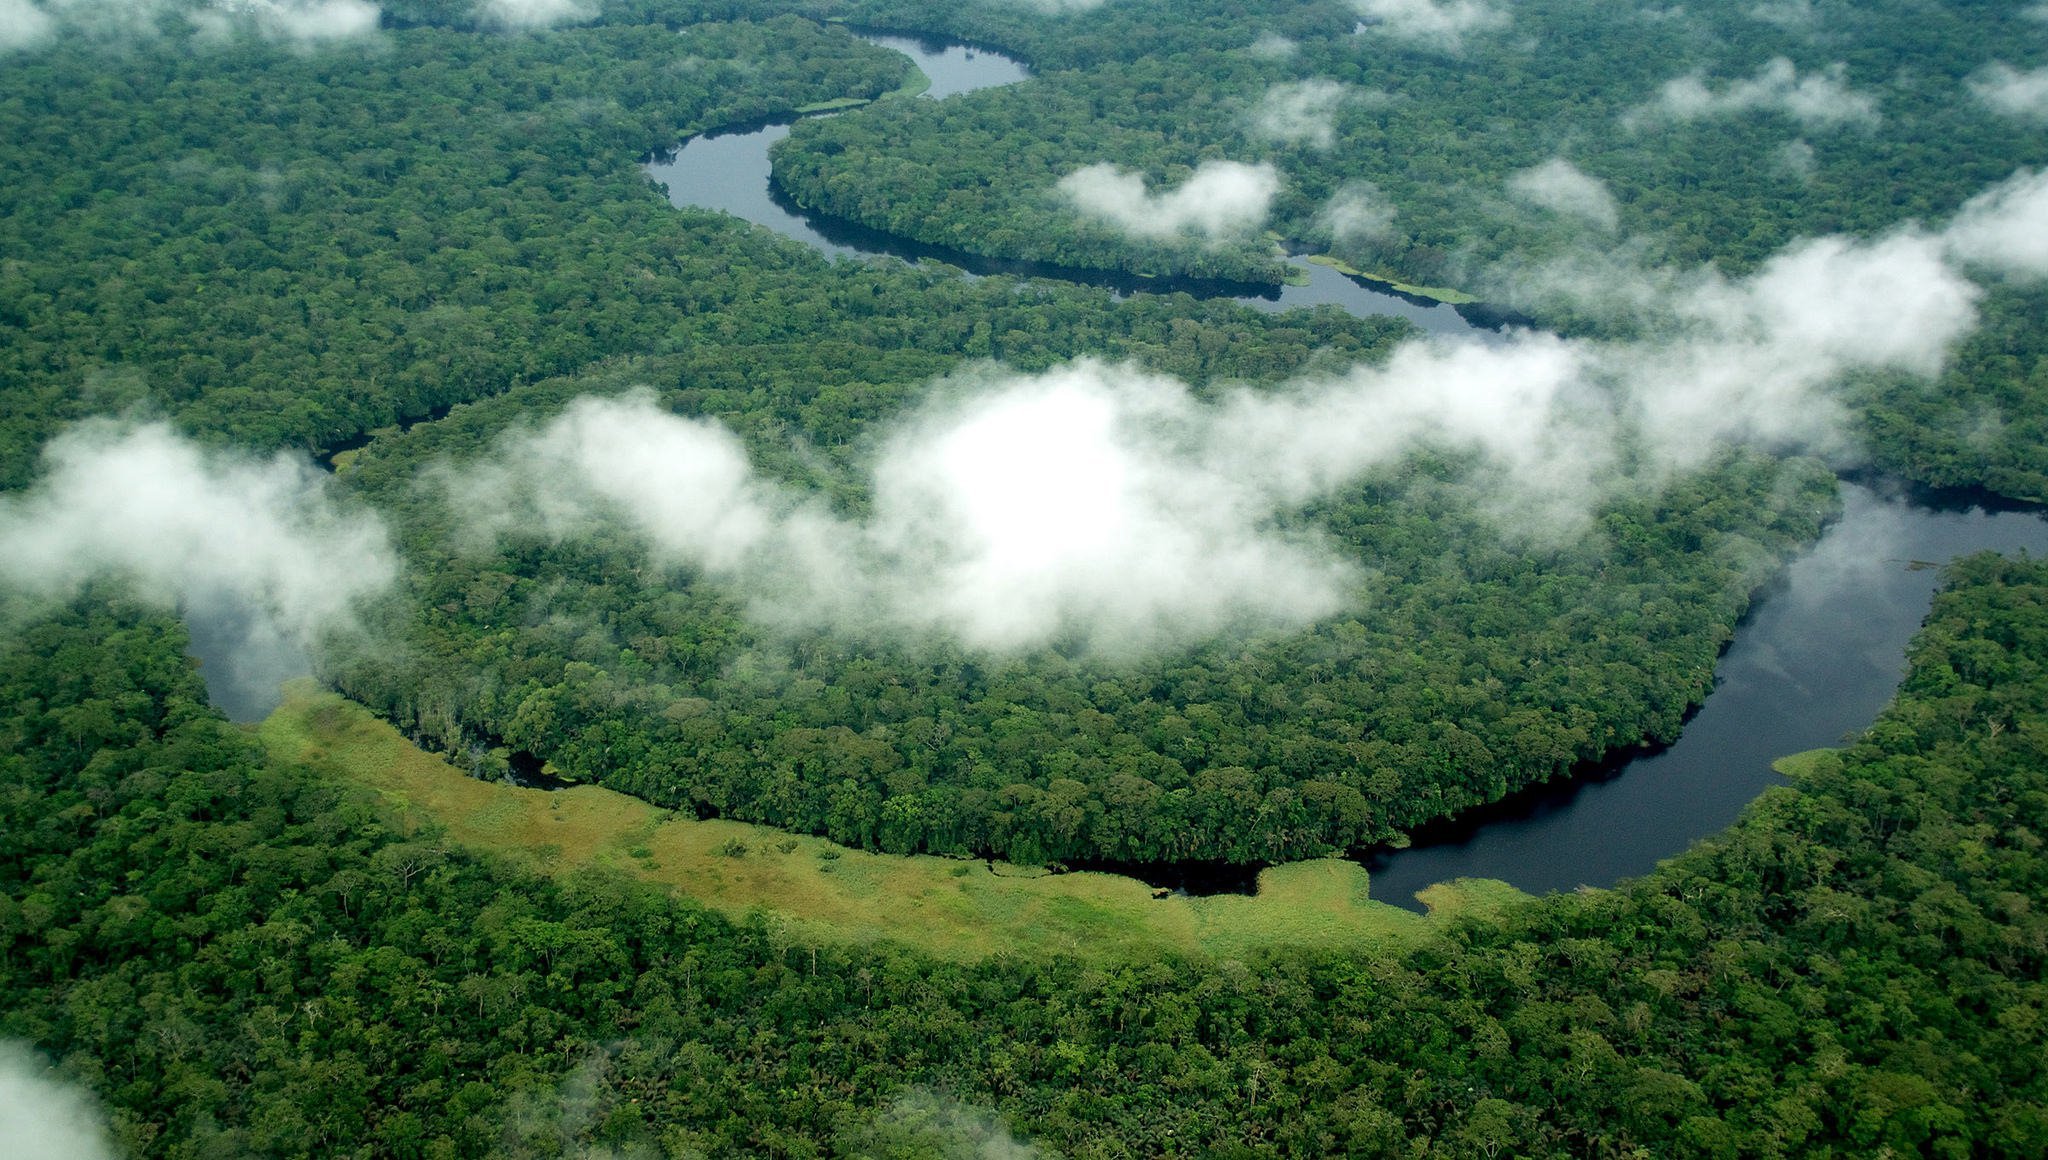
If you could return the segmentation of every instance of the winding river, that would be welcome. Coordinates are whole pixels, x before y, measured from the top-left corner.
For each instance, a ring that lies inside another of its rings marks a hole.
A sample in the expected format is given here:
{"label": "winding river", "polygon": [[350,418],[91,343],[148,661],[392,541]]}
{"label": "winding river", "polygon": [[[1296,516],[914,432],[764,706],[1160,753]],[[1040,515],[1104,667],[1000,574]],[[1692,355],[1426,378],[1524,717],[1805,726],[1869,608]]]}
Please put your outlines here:
{"label": "winding river", "polygon": [[[1260,309],[1273,311],[1328,304],[1362,315],[1398,315],[1435,334],[1470,333],[1475,329],[1456,308],[1373,288],[1328,267],[1297,257],[1288,262],[1307,276],[1303,284],[1278,287],[1175,278],[1145,278],[1114,272],[1082,270],[1039,263],[991,259],[961,251],[926,245],[843,221],[805,213],[773,186],[769,149],[789,135],[789,124],[773,124],[742,131],[701,135],[683,142],[674,152],[646,163],[645,172],[667,189],[670,202],[678,207],[721,210],[805,243],[829,256],[859,258],[887,254],[909,261],[935,260],[959,268],[966,276],[1009,275],[1045,277],[1107,287],[1120,294],[1186,292],[1205,297],[1226,297]],[[920,99],[937,99],[1023,80],[1028,74],[1021,63],[994,51],[900,36],[864,33],[863,40],[907,54],[932,82]]]}
{"label": "winding river", "polygon": [[[1762,790],[1785,780],[1770,768],[1775,757],[1837,743],[1868,724],[1891,697],[1904,670],[1904,649],[1923,619],[1944,561],[1980,550],[2048,554],[2048,523],[2031,511],[1992,511],[1845,484],[1843,517],[1758,600],[1718,665],[1715,690],[1670,748],[1619,759],[1592,774],[1538,787],[1418,831],[1410,848],[1365,853],[1375,898],[1420,911],[1415,891],[1457,876],[1502,879],[1532,893],[1604,884],[1646,872],[1661,860],[1728,826]],[[721,209],[835,256],[945,261],[968,275],[1025,274],[1107,285],[1120,294],[1174,290],[1229,298],[1266,311],[1328,303],[1360,315],[1395,313],[1438,335],[1475,332],[1458,310],[1374,289],[1333,269],[1294,258],[1307,282],[1274,289],[1133,278],[979,258],[804,214],[773,187],[768,150],[790,132],[786,124],[749,131],[697,137],[646,168],[677,206]],[[898,36],[864,34],[864,39],[908,54],[933,82],[922,99],[936,99],[1025,78],[1023,65],[992,51]],[[1257,867],[1122,867],[1153,882],[1196,892],[1247,891],[1255,887]]]}

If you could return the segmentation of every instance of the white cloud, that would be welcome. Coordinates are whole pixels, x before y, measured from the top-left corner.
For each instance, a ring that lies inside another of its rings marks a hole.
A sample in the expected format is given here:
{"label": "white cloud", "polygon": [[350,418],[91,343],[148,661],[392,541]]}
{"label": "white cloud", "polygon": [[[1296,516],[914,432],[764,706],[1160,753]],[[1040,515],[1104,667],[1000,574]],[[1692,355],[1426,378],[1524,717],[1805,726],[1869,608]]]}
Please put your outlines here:
{"label": "white cloud", "polygon": [[1354,0],[1357,9],[1366,19],[1361,31],[1453,50],[1461,46],[1465,35],[1506,27],[1508,15],[1487,0]]}
{"label": "white cloud", "polygon": [[0,0],[0,51],[34,47],[62,34],[102,41],[135,40],[157,37],[169,22],[191,24],[207,39],[222,40],[247,33],[310,48],[331,42],[358,39],[377,33],[382,9],[367,0],[125,0]]}
{"label": "white cloud", "polygon": [[1216,238],[1253,229],[1265,222],[1281,183],[1277,171],[1269,164],[1248,165],[1226,161],[1204,161],[1180,187],[1169,192],[1150,194],[1143,176],[1106,163],[1090,166],[1067,175],[1056,187],[1083,213],[1114,225],[1132,235],[1147,238],[1163,238],[1190,232]]}
{"label": "white cloud", "polygon": [[1606,230],[1616,228],[1618,213],[1616,202],[1604,183],[1586,174],[1566,160],[1555,158],[1514,175],[1507,182],[1510,191],[1524,201],[1557,214],[1577,219]]}
{"label": "white cloud", "polygon": [[1809,28],[1815,23],[1816,15],[1811,0],[1767,0],[1750,8],[1747,14],[1753,19],[1791,29]]}
{"label": "white cloud", "polygon": [[351,626],[358,603],[386,589],[397,575],[396,559],[382,524],[371,514],[343,509],[330,495],[331,480],[298,456],[263,460],[201,449],[160,423],[140,425],[97,419],[76,425],[44,448],[45,474],[32,488],[0,498],[0,585],[40,598],[63,598],[98,576],[125,577],[144,598],[179,607],[200,621],[230,623],[234,637],[223,644],[273,656],[281,649],[303,653],[328,630]]}
{"label": "white cloud", "polygon": [[480,19],[503,28],[524,30],[587,22],[597,16],[599,8],[598,0],[478,0],[475,10]]}
{"label": "white cloud", "polygon": [[1852,91],[1844,81],[1846,66],[1840,63],[1801,76],[1790,59],[1774,58],[1752,77],[1711,87],[1699,73],[1667,81],[1654,105],[1633,117],[1636,122],[1659,117],[1684,121],[1762,111],[1784,113],[1809,128],[1876,125],[1880,119],[1875,98]]}
{"label": "white cloud", "polygon": [[54,33],[55,21],[48,13],[28,0],[0,0],[0,52],[12,51],[36,46],[47,40]]}
{"label": "white cloud", "polygon": [[114,1160],[116,1153],[95,1100],[64,1079],[32,1050],[19,1042],[0,1040],[0,1155],[31,1160]]}
{"label": "white cloud", "polygon": [[1294,40],[1275,32],[1267,31],[1260,34],[1248,50],[1253,56],[1268,60],[1283,60],[1298,54],[1299,46]]}
{"label": "white cloud", "polygon": [[2003,62],[1994,62],[1969,81],[1971,92],[1992,110],[2011,116],[2048,121],[2048,67],[2022,72]]}
{"label": "white cloud", "polygon": [[1776,166],[1785,173],[1801,181],[1809,179],[1816,170],[1816,151],[1811,144],[1803,140],[1794,140],[1781,145],[1773,152]]}
{"label": "white cloud", "polygon": [[[874,471],[872,514],[859,524],[833,515],[754,475],[735,439],[718,427],[665,414],[644,397],[583,401],[514,448],[529,470],[476,478],[457,489],[458,501],[490,527],[536,526],[556,536],[572,535],[598,512],[621,516],[644,535],[659,557],[742,589],[760,621],[785,625],[831,624],[914,633],[940,633],[982,649],[1037,647],[1071,635],[1110,652],[1203,635],[1237,624],[1295,625],[1334,611],[1342,602],[1347,570],[1304,538],[1272,529],[1272,511],[1255,489],[1211,470],[1201,457],[1212,419],[1181,383],[1085,360],[1043,375],[998,377],[914,415],[888,441]],[[547,478],[545,494],[521,481]]]}
{"label": "white cloud", "polygon": [[192,13],[192,21],[207,34],[223,37],[244,31],[307,48],[327,43],[370,37],[378,32],[382,16],[379,6],[366,0],[214,0],[209,8]]}
{"label": "white cloud", "polygon": [[2048,170],[2032,172],[2021,170],[2002,183],[1966,202],[1943,234],[1952,255],[1965,262],[2012,275],[2033,278],[2048,277]]}
{"label": "white cloud", "polygon": [[[521,468],[450,473],[467,481],[458,501],[481,528],[532,527],[569,537],[605,512],[639,530],[657,557],[735,591],[762,625],[940,637],[999,652],[1069,642],[1120,655],[1229,632],[1295,629],[1338,611],[1353,598],[1360,564],[1287,516],[1430,443],[1476,453],[1491,484],[1487,502],[1509,534],[1549,540],[1577,533],[1610,489],[1698,466],[1732,441],[1843,450],[1849,425],[1830,388],[1848,371],[1875,367],[1931,376],[1974,322],[1978,288],[1948,264],[1945,238],[1909,229],[1869,242],[1830,237],[1793,246],[1743,280],[1706,271],[1642,284],[1663,319],[1644,340],[1599,342],[1517,330],[1495,341],[1432,339],[1405,342],[1383,363],[1202,401],[1183,383],[1132,367],[1082,360],[1038,375],[988,372],[955,383],[876,444],[866,515],[847,518],[755,473],[737,440],[714,424],[667,415],[646,398],[584,401],[497,456]],[[2003,222],[2008,201],[1992,200],[1982,214]]]}
{"label": "white cloud", "polygon": [[1253,128],[1259,135],[1282,142],[1307,144],[1326,150],[1335,143],[1334,119],[1339,108],[1346,100],[1350,90],[1335,81],[1312,79],[1271,87],[1252,114]]}
{"label": "white cloud", "polygon": [[1373,182],[1355,181],[1342,186],[1318,212],[1316,222],[1337,242],[1355,242],[1382,239],[1390,234],[1397,210]]}

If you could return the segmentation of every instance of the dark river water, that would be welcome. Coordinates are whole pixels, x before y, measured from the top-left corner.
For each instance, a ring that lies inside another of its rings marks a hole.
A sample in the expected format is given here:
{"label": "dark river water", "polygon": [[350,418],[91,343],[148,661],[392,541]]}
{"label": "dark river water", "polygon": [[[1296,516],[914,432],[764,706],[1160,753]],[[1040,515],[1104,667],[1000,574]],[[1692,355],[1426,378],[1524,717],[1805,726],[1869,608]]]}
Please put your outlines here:
{"label": "dark river water", "polygon": [[[1717,686],[1674,745],[1524,793],[1419,830],[1409,848],[1366,855],[1374,897],[1419,911],[1415,891],[1457,877],[1496,878],[1536,893],[1605,884],[1647,872],[1659,861],[1728,826],[1763,789],[1784,780],[1770,765],[1779,756],[1840,742],[1869,724],[1892,695],[1904,670],[1904,648],[1926,614],[1942,562],[1979,550],[2048,552],[2048,522],[2030,512],[1989,512],[1977,507],[1942,507],[1845,483],[1843,516],[1755,605],[1717,666]],[[1358,314],[1399,314],[1440,335],[1475,331],[1454,309],[1382,292],[1329,268],[1295,258],[1309,281],[1277,290],[1133,279],[1049,267],[992,262],[805,215],[772,187],[768,149],[789,132],[780,124],[748,132],[695,138],[647,171],[667,186],[673,204],[721,209],[833,254],[852,258],[888,253],[912,261],[936,259],[976,274],[1019,273],[1106,284],[1121,293],[1173,290],[1228,297],[1267,311],[1329,303]],[[934,81],[931,99],[1022,79],[1026,70],[1001,54],[894,37],[867,38],[909,54]],[[1255,889],[1257,867],[1107,867],[1192,893]]]}
{"label": "dark river water", "polygon": [[[1904,647],[1925,616],[1941,562],[1984,549],[2048,554],[2048,523],[2035,513],[1935,504],[1845,483],[1845,514],[1753,607],[1718,666],[1716,688],[1674,745],[1423,828],[1408,849],[1367,855],[1374,897],[1417,910],[1416,890],[1456,877],[1496,878],[1534,892],[1604,885],[1635,875],[1727,826],[1762,790],[1783,780],[1769,766],[1775,757],[1836,743],[1868,725],[1893,693],[1904,669]],[[772,190],[767,149],[788,133],[787,125],[695,138],[647,170],[667,186],[672,203],[726,211],[832,254],[851,257],[890,254],[911,261],[940,260],[973,275],[1021,272],[1109,284],[1120,293],[1180,290],[1234,298],[1263,310],[1330,303],[1359,314],[1399,314],[1438,334],[1474,332],[1459,312],[1372,289],[1329,268],[1299,261],[1309,281],[1277,290],[1111,277],[1047,267],[988,262],[802,214]],[[223,608],[193,609],[194,644],[216,702],[238,720],[260,719],[276,702],[276,681],[306,667],[295,648]],[[1023,79],[1023,66],[995,52],[872,34],[866,38],[909,54],[933,81],[927,100]],[[1201,892],[1253,889],[1257,867],[1117,867],[1151,882]]]}
{"label": "dark river water", "polygon": [[[1474,327],[1453,307],[1376,289],[1329,268],[1295,257],[1288,261],[1308,276],[1305,284],[1280,287],[1179,278],[1144,278],[1116,272],[1081,270],[1039,263],[991,259],[961,251],[922,244],[843,221],[805,213],[773,186],[769,150],[790,133],[786,123],[693,138],[644,167],[650,176],[667,188],[669,200],[678,207],[718,209],[805,243],[828,255],[855,258],[885,254],[911,261],[935,260],[959,268],[968,277],[999,274],[1045,277],[1107,287],[1120,294],[1186,292],[1205,297],[1226,297],[1266,311],[1327,304],[1361,315],[1398,315],[1433,333],[1471,333]],[[906,53],[933,82],[921,99],[937,99],[1023,80],[1028,75],[1021,63],[994,51],[891,35],[863,34],[865,40]]]}

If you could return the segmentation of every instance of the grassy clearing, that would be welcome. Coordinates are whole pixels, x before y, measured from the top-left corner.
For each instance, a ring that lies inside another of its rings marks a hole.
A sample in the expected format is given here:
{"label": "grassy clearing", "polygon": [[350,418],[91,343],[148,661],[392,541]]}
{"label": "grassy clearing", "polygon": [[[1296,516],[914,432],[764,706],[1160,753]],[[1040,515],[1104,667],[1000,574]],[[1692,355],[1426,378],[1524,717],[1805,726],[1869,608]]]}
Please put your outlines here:
{"label": "grassy clearing", "polygon": [[[611,867],[664,883],[726,914],[769,913],[796,937],[838,942],[906,941],[937,954],[968,960],[1003,951],[1118,958],[1170,951],[1234,958],[1263,945],[1292,944],[1346,949],[1419,936],[1432,928],[1431,920],[1369,899],[1367,873],[1355,864],[1335,858],[1270,868],[1261,875],[1257,896],[1154,897],[1151,888],[1134,879],[1095,873],[1048,875],[1030,868],[926,856],[887,856],[842,847],[825,840],[733,821],[700,821],[594,785],[549,792],[478,781],[415,746],[364,708],[306,682],[293,682],[281,707],[256,730],[272,753],[372,788],[403,818],[436,822],[457,842],[511,856],[550,873],[588,866]],[[1486,884],[1462,883],[1433,889],[1432,907],[1456,914],[1504,898]]]}
{"label": "grassy clearing", "polygon": [[1780,757],[1771,763],[1774,770],[1796,781],[1804,780],[1818,771],[1832,767],[1839,762],[1839,750],[1832,748],[1819,748]]}
{"label": "grassy clearing", "polygon": [[1453,288],[1420,286],[1403,282],[1390,276],[1361,270],[1328,255],[1310,255],[1305,260],[1332,268],[1348,276],[1363,279],[1402,294],[1429,299],[1436,302],[1454,306],[1479,301],[1475,296]]}
{"label": "grassy clearing", "polygon": [[[799,115],[809,115],[842,110],[862,106],[870,103],[869,98],[849,97],[843,97],[799,106],[793,111]],[[930,84],[927,80],[925,88]]]}

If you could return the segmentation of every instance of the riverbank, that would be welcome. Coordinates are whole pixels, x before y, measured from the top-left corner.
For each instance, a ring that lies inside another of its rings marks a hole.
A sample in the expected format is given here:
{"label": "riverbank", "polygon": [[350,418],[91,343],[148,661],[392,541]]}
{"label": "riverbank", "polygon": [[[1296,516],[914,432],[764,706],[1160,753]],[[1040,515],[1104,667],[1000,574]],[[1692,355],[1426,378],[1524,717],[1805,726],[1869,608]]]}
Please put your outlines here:
{"label": "riverbank", "polygon": [[1427,892],[1430,918],[1370,899],[1367,871],[1339,858],[1273,866],[1260,875],[1256,895],[1162,896],[1138,880],[1104,873],[1045,874],[1028,868],[973,860],[871,853],[780,830],[728,820],[698,820],[595,785],[548,791],[477,780],[417,747],[366,709],[301,680],[256,732],[272,754],[375,792],[403,827],[431,823],[461,845],[509,857],[555,875],[602,867],[657,882],[734,917],[761,912],[808,938],[841,943],[912,942],[929,953],[963,961],[1009,952],[1117,961],[1168,953],[1231,959],[1278,944],[1341,951],[1409,942],[1437,930],[1436,918],[1492,910],[1523,895],[1494,882],[1442,883]]}

